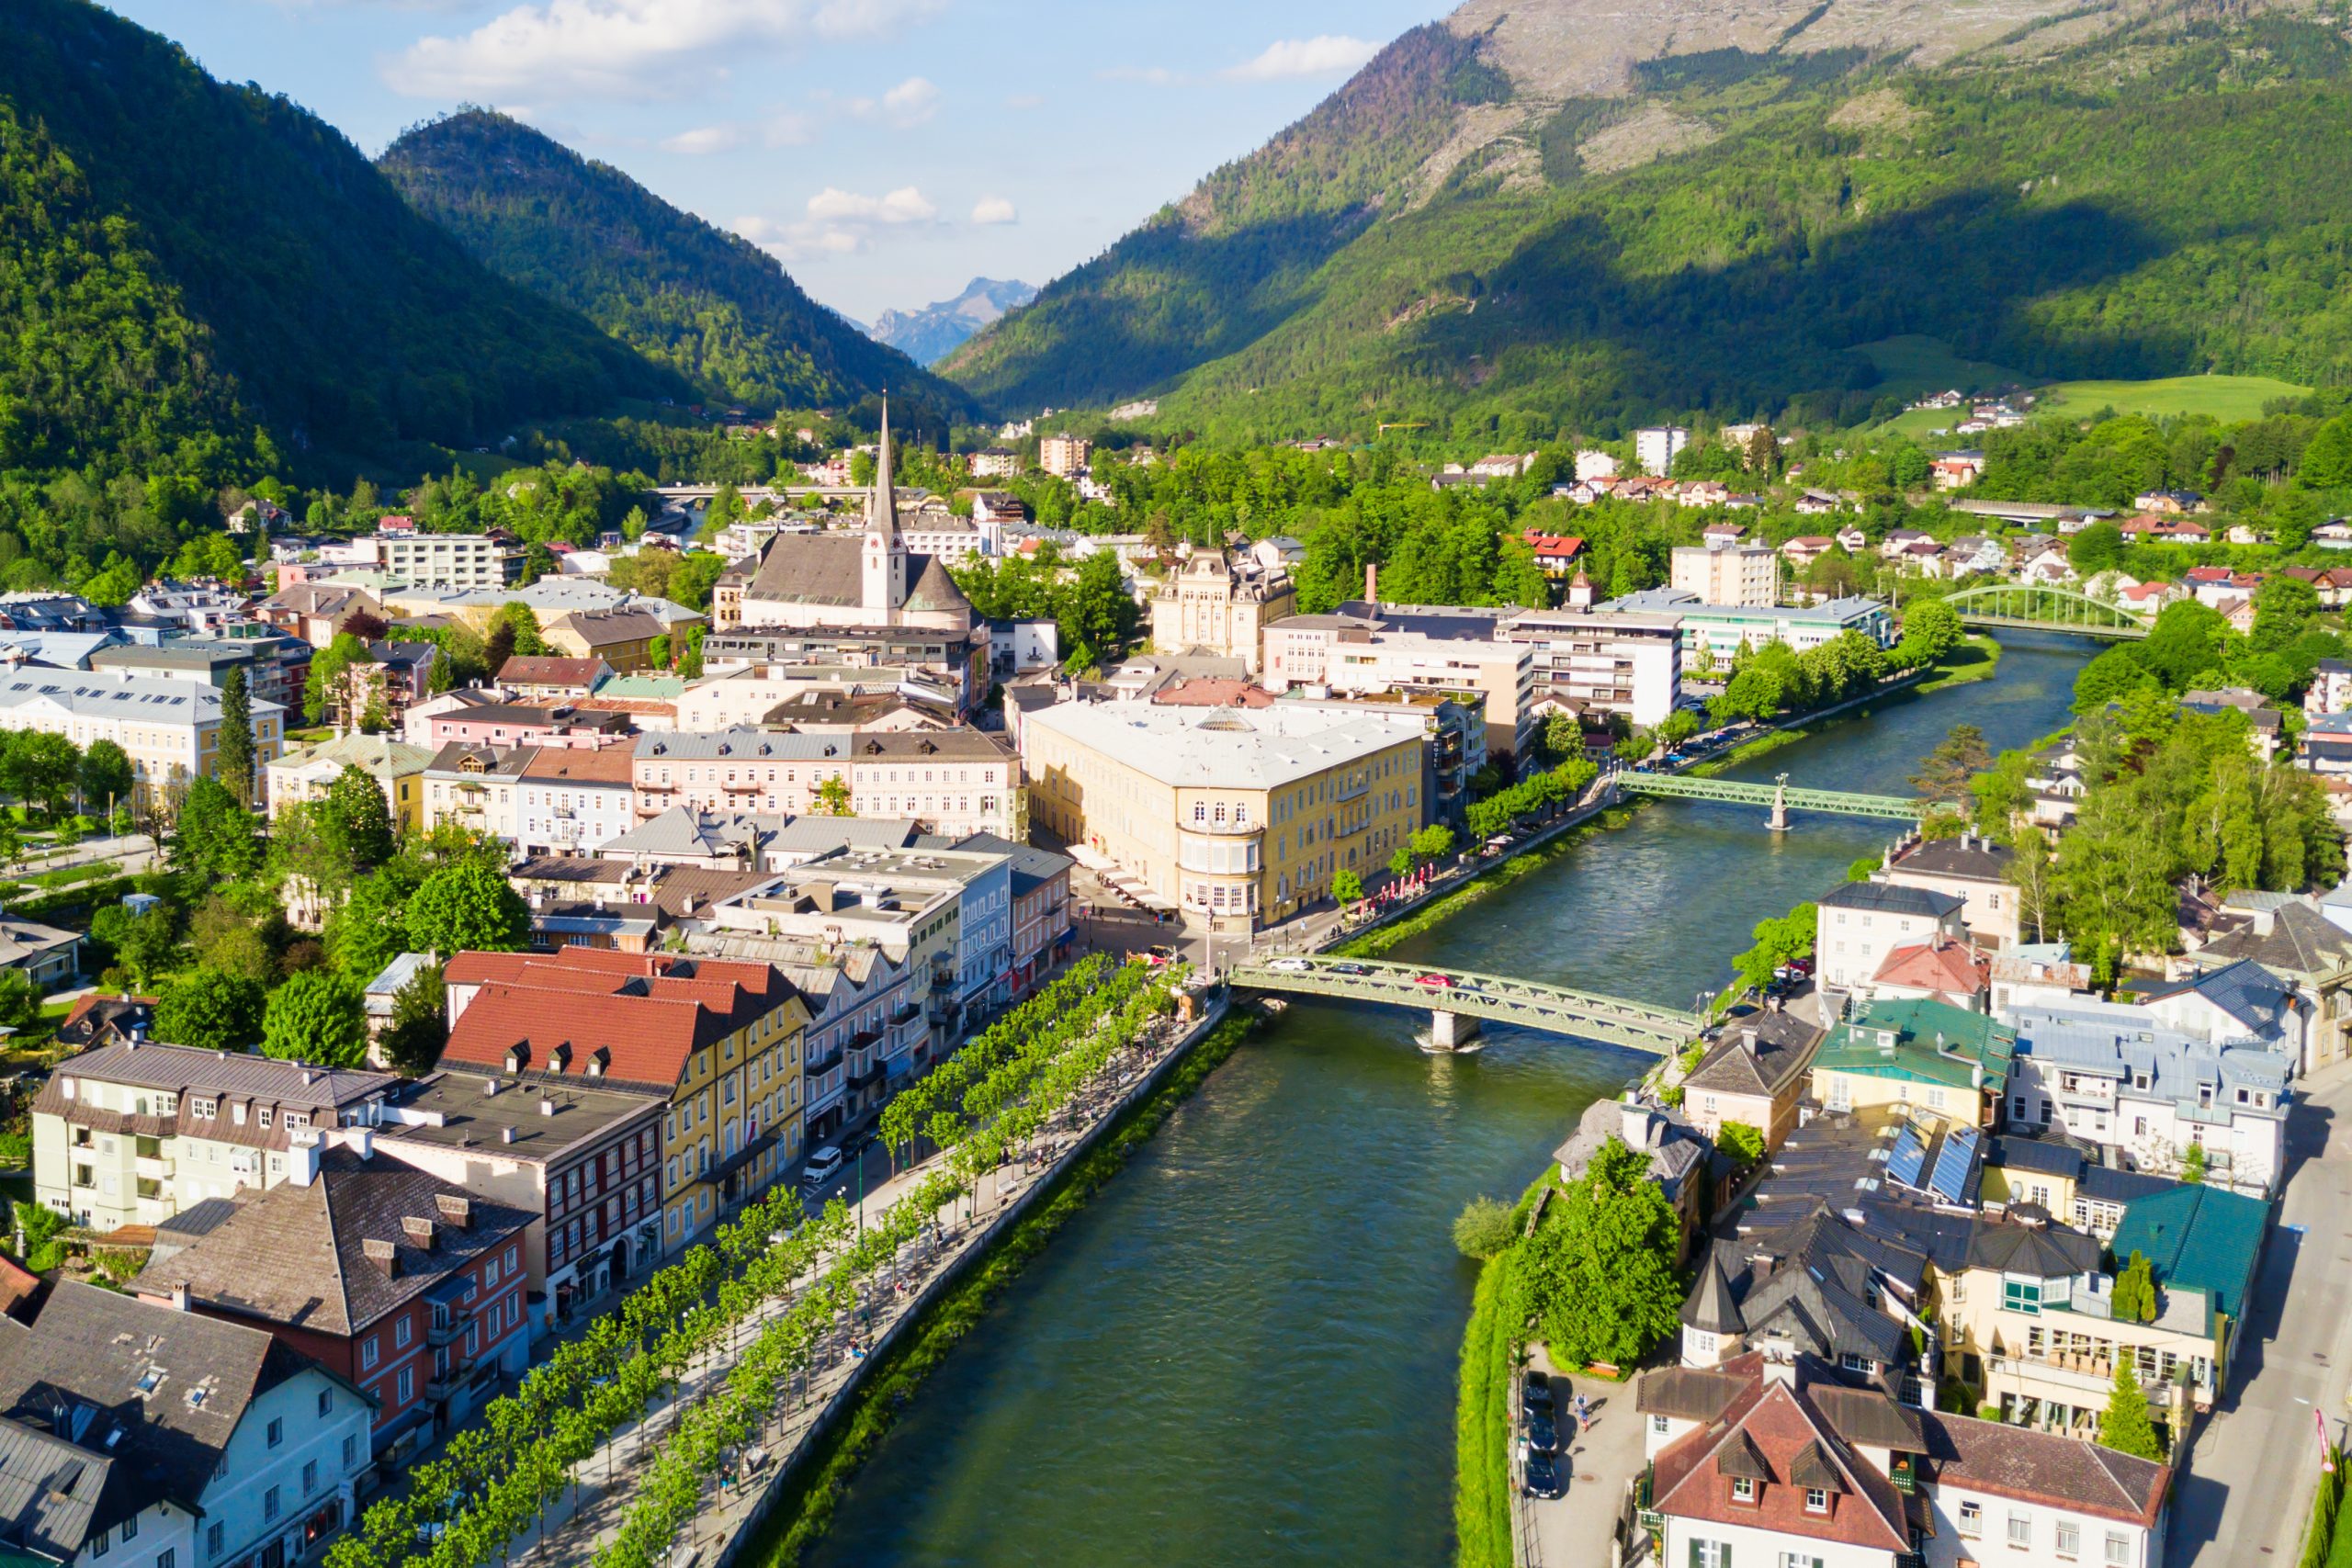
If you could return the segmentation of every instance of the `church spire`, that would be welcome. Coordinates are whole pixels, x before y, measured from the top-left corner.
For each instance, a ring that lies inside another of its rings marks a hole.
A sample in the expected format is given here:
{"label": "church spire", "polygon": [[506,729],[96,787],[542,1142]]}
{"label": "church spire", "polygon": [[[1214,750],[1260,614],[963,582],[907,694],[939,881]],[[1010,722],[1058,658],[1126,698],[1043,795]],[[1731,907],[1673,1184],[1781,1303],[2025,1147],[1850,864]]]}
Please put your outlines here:
{"label": "church spire", "polygon": [[878,531],[887,541],[895,543],[898,533],[888,400],[886,391],[882,400],[875,487],[869,496],[868,526]]}

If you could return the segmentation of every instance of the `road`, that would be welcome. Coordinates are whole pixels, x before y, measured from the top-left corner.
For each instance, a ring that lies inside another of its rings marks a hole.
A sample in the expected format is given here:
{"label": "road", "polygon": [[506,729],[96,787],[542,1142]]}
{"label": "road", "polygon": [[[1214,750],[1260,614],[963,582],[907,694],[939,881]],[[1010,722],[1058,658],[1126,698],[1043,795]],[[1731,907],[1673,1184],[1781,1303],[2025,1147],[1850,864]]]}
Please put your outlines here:
{"label": "road", "polygon": [[2233,1373],[2234,1390],[2196,1438],[2188,1474],[2177,1483],[2172,1536],[2174,1561],[2200,1568],[2296,1559],[2318,1472],[2316,1412],[2324,1413],[2331,1438],[2346,1440],[2347,1370],[2352,1370],[2352,1064],[2338,1063],[2308,1077],[2290,1113],[2287,1139],[2290,1173],[2278,1218],[2266,1249]]}

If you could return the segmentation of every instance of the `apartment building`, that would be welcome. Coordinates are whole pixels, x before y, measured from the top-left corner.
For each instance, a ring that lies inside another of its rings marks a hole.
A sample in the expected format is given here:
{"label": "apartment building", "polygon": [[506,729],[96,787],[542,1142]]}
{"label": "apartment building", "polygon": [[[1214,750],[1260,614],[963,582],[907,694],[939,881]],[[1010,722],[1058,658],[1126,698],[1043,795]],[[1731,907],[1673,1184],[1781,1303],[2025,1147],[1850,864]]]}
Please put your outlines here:
{"label": "apartment building", "polygon": [[1022,732],[1036,819],[1069,843],[1107,857],[1137,881],[1159,907],[1194,912],[1221,931],[1246,932],[1329,896],[1332,876],[1341,869],[1374,875],[1427,818],[1421,721],[1282,705],[1261,709],[1179,707],[1140,703],[1069,703],[1027,715]]}
{"label": "apartment building", "polygon": [[1039,467],[1047,474],[1065,479],[1072,479],[1087,467],[1092,445],[1089,439],[1062,434],[1042,436],[1039,443]]}
{"label": "apartment building", "polygon": [[356,1385],[374,1401],[372,1440],[375,1451],[449,1433],[528,1365],[526,1276],[521,1249],[529,1213],[483,1200],[414,1167],[374,1153],[371,1132],[362,1129],[349,1145],[297,1144],[286,1182],[245,1201],[187,1246],[151,1261],[130,1286],[141,1297],[266,1331],[286,1347]]}
{"label": "apartment building", "polygon": [[1518,614],[1500,623],[1497,634],[1506,640],[1531,646],[1535,701],[1551,701],[1581,716],[1620,715],[1636,728],[1654,728],[1673,713],[1681,701],[1682,653],[1679,619],[1677,615],[1567,608]]}
{"label": "apartment building", "polygon": [[1321,696],[1295,688],[1282,700],[1324,711],[1360,713],[1375,716],[1416,716],[1422,721],[1424,740],[1424,795],[1431,819],[1461,825],[1468,805],[1470,782],[1488,761],[1484,703],[1471,695],[1407,690]]}
{"label": "apartment building", "polygon": [[986,831],[1016,840],[1026,839],[1022,761],[998,737],[977,730],[861,732],[846,736],[787,734],[740,729],[708,733],[678,733],[641,736],[635,746],[633,775],[637,815],[645,819],[681,804],[714,811],[803,815],[822,809],[820,793],[833,778],[846,784],[852,815],[918,820],[927,831],[956,838]]}
{"label": "apartment building", "polygon": [[267,1332],[70,1280],[58,1281],[36,1320],[0,1337],[0,1416],[6,1417],[8,1472],[24,1495],[10,1553],[21,1561],[146,1568],[257,1568],[264,1563],[296,1563],[356,1516],[358,1484],[372,1464],[368,1401],[350,1381],[287,1348]]}
{"label": "apartment building", "polygon": [[354,732],[294,749],[273,760],[264,771],[267,814],[275,818],[290,807],[322,800],[346,768],[356,766],[374,779],[385,795],[396,830],[421,830],[424,825],[424,775],[434,760],[433,752],[390,737]]}
{"label": "apartment building", "polygon": [[2294,1055],[2278,1042],[2248,1037],[2209,1040],[2168,1025],[2149,1007],[2103,1002],[2086,997],[2059,1005],[2019,1008],[2011,1015],[2018,1038],[2004,1118],[2010,1128],[2069,1138],[2100,1150],[2104,1162],[2134,1170],[2177,1176],[2192,1145],[2203,1148],[2208,1182],[2237,1191],[2267,1195],[2282,1176]]}
{"label": "apartment building", "polygon": [[805,1041],[802,1112],[803,1145],[812,1149],[877,1115],[882,1105],[932,1058],[936,1039],[925,1005],[934,970],[904,946],[888,946],[879,926],[854,919],[854,910],[841,909],[853,918],[834,926],[835,934],[755,934],[732,924],[712,926],[688,938],[691,950],[725,958],[771,963],[800,990],[812,1012]]}
{"label": "apartment building", "polygon": [[799,1156],[802,1044],[809,1010],[795,987],[769,964],[571,946],[545,953],[459,953],[445,966],[452,1032],[441,1060],[446,1070],[499,1071],[542,1090],[582,1079],[652,1093],[666,1099],[660,1173],[640,1167],[607,1201],[607,1231],[633,1227],[651,1212],[663,1215],[663,1246],[673,1252],[754,1197]]}
{"label": "apartment building", "polygon": [[[652,1270],[664,1256],[659,1182],[664,1097],[572,1081],[557,1087],[495,1073],[441,1071],[404,1089],[387,1108],[374,1145],[379,1155],[404,1163],[473,1195],[530,1217],[523,1235],[522,1265],[529,1291],[545,1303],[534,1333],[556,1329],[589,1313],[615,1289]],[[634,1222],[626,1215],[628,1190],[638,1188]]]}
{"label": "apartment building", "polygon": [[1241,659],[1246,672],[1255,675],[1261,666],[1263,629],[1295,613],[1295,587],[1286,569],[1261,566],[1246,555],[1229,559],[1223,550],[1198,551],[1150,595],[1149,610],[1152,648],[1166,654],[1199,650],[1215,656]]}
{"label": "apartment building", "polygon": [[633,754],[627,747],[602,749],[525,749],[523,764],[512,786],[515,841],[527,853],[593,854],[639,825],[634,810]]}
{"label": "apartment building", "polygon": [[1831,1111],[1930,1112],[1964,1129],[1996,1126],[2014,1066],[2016,1032],[1986,1016],[1931,999],[1863,1003],[1830,1029],[1812,1065],[1814,1096]]}
{"label": "apartment building", "polygon": [[1476,698],[1484,709],[1486,750],[1491,757],[1515,758],[1530,755],[1542,723],[1535,710],[1536,683],[1532,649],[1522,643],[1440,637],[1414,631],[1341,631],[1329,649],[1324,683],[1334,692],[1347,694],[1410,691]]}
{"label": "apartment building", "polygon": [[976,834],[956,842],[956,850],[1006,857],[1012,898],[1011,999],[1019,999],[1035,987],[1046,973],[1068,955],[1076,933],[1072,919],[1070,875],[1075,861],[1041,847],[1014,842],[991,834]]}
{"label": "apartment building", "polygon": [[653,641],[668,636],[671,629],[662,618],[640,607],[616,607],[604,609],[575,611],[549,622],[543,630],[544,640],[560,655],[572,660],[601,660],[616,672],[628,673],[654,668]]}
{"label": "apartment building", "polygon": [[1742,647],[1754,648],[1777,639],[1801,653],[1850,632],[1861,634],[1883,649],[1894,640],[1894,620],[1887,604],[1858,595],[1833,599],[1814,605],[1766,607],[1714,604],[1670,586],[1643,590],[1608,601],[1600,608],[1607,611],[1674,615],[1680,621],[1686,666],[1701,661],[1701,655],[1725,669]]}
{"label": "apartment building", "polygon": [[[1665,476],[1669,470],[1673,460],[1689,444],[1690,433],[1685,426],[1642,427],[1634,433],[1636,461],[1643,471],[1653,476]],[[1583,478],[1579,463],[1579,479]]]}
{"label": "apartment building", "polygon": [[[424,721],[424,742],[437,749],[453,744],[582,748],[590,749],[624,744],[635,731],[628,714],[561,705],[544,707],[494,703],[463,703],[430,714]],[[413,722],[405,727],[411,742],[418,741],[418,727]]]}
{"label": "apartment building", "polygon": [[[141,798],[199,776],[217,778],[221,692],[205,681],[155,679],[119,672],[22,668],[0,675],[0,730],[60,734],[84,749],[100,739],[119,744],[132,761],[135,793]],[[265,765],[281,752],[284,708],[255,698],[250,705],[255,764]]]}
{"label": "apartment building", "polygon": [[290,1061],[126,1040],[81,1053],[60,1065],[35,1100],[31,1111],[35,1200],[77,1224],[103,1232],[131,1224],[156,1224],[206,1199],[234,1198],[243,1190],[270,1188],[288,1179],[290,1151],[318,1131],[374,1125],[400,1079],[391,1074],[312,1066]]}
{"label": "apartment building", "polygon": [[376,541],[379,562],[387,579],[413,588],[454,590],[495,589],[512,586],[520,581],[526,558],[520,547],[485,535],[435,534],[380,535]]}
{"label": "apartment building", "polygon": [[1961,898],[1962,925],[1978,945],[1989,948],[2013,947],[2021,940],[2021,892],[2008,881],[2008,870],[2015,857],[2012,849],[1972,831],[1955,838],[1932,840],[1908,840],[1898,853],[1890,854],[1871,880],[1891,886],[1916,888]]}
{"label": "apartment building", "polygon": [[1817,899],[1815,958],[1818,983],[1825,992],[1847,992],[1868,984],[1895,948],[1928,942],[1938,938],[1951,942],[1964,942],[1963,899],[1949,893],[1873,882],[1840,885]]}
{"label": "apartment building", "polygon": [[1676,547],[1670,553],[1669,585],[1672,590],[1694,595],[1699,602],[1712,605],[1769,609],[1777,604],[1779,594],[1779,554],[1768,544],[1747,544],[1732,537],[1694,547]]}
{"label": "apartment building", "polygon": [[538,752],[531,746],[499,747],[481,743],[449,742],[435,750],[422,777],[421,823],[426,833],[447,823],[513,843],[519,834],[516,803],[521,775]]}

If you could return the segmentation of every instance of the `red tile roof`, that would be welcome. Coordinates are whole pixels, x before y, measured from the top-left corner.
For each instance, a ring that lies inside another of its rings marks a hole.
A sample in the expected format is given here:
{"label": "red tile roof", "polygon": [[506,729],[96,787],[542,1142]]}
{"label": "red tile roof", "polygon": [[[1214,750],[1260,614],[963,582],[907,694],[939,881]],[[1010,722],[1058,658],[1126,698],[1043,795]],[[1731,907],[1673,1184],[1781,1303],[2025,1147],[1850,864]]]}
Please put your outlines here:
{"label": "red tile roof", "polygon": [[605,1053],[602,1077],[622,1082],[668,1086],[682,1078],[691,1054],[744,1027],[751,1020],[789,1006],[808,1010],[791,984],[769,964],[567,946],[548,953],[460,953],[449,959],[444,976],[449,984],[481,987],[458,1015],[443,1055],[444,1064],[504,1068],[511,1053],[520,1053],[514,1071],[584,1075],[599,1050]]}
{"label": "red tile roof", "polygon": [[1946,942],[1900,946],[1890,952],[1873,978],[1874,982],[1960,996],[1977,995],[1990,984],[1990,962],[1962,943]]}
{"label": "red tile roof", "polygon": [[1571,559],[1583,551],[1586,542],[1580,536],[1555,536],[1530,531],[1522,536],[1538,558]]}

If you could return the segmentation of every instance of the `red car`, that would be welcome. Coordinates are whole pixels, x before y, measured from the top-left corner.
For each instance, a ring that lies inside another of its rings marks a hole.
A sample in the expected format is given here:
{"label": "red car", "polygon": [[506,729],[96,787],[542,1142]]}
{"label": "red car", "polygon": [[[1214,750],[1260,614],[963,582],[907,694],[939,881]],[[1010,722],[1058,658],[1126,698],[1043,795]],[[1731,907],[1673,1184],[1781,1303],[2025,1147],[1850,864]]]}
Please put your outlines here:
{"label": "red car", "polygon": [[1457,983],[1449,976],[1432,973],[1419,976],[1415,982],[1421,986],[1435,988],[1454,988]]}

